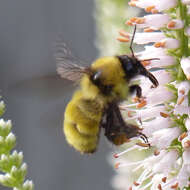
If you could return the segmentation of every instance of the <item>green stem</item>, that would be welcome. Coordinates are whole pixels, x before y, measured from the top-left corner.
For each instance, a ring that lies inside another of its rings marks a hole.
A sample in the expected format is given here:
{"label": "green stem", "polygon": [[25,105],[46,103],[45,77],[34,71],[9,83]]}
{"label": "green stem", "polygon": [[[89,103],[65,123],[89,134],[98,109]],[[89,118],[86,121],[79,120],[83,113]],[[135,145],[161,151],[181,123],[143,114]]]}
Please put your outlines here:
{"label": "green stem", "polygon": [[180,13],[179,11],[180,20],[184,21],[184,28],[183,28],[179,31],[179,35],[181,42],[181,55],[187,57],[190,55],[189,49],[188,46],[188,38],[185,34],[185,29],[188,25],[188,19],[187,21],[188,16],[187,13],[187,9],[186,5],[183,5],[180,0],[179,3],[179,9]]}
{"label": "green stem", "polygon": [[[188,46],[188,38],[185,34],[185,29],[188,25],[188,21],[187,8],[185,4],[184,6],[181,2],[181,0],[178,0],[179,8],[179,16],[178,14],[179,19],[183,21],[184,23],[184,27],[181,29],[177,31],[177,35],[179,40],[180,40],[180,60],[182,57],[186,57],[190,56],[190,52]],[[180,64],[179,63],[177,70],[178,70],[177,77],[177,81],[179,82],[185,80],[186,78]]]}

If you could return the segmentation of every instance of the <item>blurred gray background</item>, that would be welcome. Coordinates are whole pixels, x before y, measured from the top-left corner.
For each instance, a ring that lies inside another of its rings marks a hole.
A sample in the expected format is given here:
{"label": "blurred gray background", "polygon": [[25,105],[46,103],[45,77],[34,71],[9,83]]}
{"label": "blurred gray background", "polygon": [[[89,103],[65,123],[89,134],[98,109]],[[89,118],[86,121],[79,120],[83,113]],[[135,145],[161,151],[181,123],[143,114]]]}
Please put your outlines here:
{"label": "blurred gray background", "polygon": [[[58,189],[71,190],[107,190],[111,190],[110,182],[113,172],[106,159],[108,152],[112,150],[106,142],[105,138],[101,138],[98,151],[92,156],[85,155],[83,156],[67,145],[62,132],[62,123],[64,110],[67,103],[71,98],[74,88],[70,82],[52,77],[47,77],[43,78],[42,76],[55,74],[55,63],[53,55],[53,45],[58,34],[62,34],[73,51],[78,56],[91,62],[99,55],[94,45],[95,35],[95,22],[93,18],[94,0],[88,0],[0,0],[0,7],[0,88],[3,99],[8,107],[4,118],[12,120],[13,126],[13,131],[17,137],[17,145],[16,149],[24,152],[24,159],[28,166],[28,178],[33,180],[35,185],[35,189],[42,190]],[[1,186],[0,189],[7,189]]]}

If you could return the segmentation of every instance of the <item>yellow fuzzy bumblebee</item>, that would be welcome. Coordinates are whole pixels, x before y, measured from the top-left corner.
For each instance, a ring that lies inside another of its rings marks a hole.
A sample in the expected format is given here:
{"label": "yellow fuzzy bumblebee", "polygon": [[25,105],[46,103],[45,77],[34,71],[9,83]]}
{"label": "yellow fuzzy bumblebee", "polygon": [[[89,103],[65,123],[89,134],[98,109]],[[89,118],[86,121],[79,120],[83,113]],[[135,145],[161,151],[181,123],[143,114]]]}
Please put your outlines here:
{"label": "yellow fuzzy bumblebee", "polygon": [[57,71],[63,79],[64,78],[79,82],[79,87],[74,94],[71,100],[66,107],[64,118],[64,125],[63,129],[67,142],[77,150],[82,153],[93,153],[97,148],[99,137],[100,129],[103,128],[105,132],[105,135],[109,141],[116,145],[120,145],[126,142],[131,138],[137,136],[144,136],[138,127],[124,122],[119,109],[118,104],[127,98],[129,94],[135,91],[138,97],[141,98],[141,87],[137,85],[130,85],[130,80],[139,75],[143,75],[149,78],[156,88],[158,85],[158,81],[150,72],[146,70],[139,60],[135,57],[131,47],[132,56],[124,55],[100,58],[96,60],[88,67],[78,66],[79,60],[74,57],[71,52],[64,43],[57,43],[57,50],[56,58],[57,66]]}

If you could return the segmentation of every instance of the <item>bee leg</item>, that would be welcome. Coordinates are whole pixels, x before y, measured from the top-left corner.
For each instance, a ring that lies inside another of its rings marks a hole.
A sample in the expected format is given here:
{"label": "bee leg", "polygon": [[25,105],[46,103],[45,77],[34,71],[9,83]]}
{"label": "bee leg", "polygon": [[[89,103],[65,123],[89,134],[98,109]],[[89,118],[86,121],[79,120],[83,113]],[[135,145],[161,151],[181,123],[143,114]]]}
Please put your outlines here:
{"label": "bee leg", "polygon": [[112,130],[113,120],[113,115],[111,107],[111,103],[106,110],[104,116],[102,124],[102,126],[105,130],[105,131],[104,135],[107,136],[109,135],[111,130]]}
{"label": "bee leg", "polygon": [[131,93],[135,93],[133,92],[136,91],[136,96],[139,98],[143,97],[142,96],[142,90],[140,86],[138,85],[133,85],[129,87],[130,94]]}
{"label": "bee leg", "polygon": [[146,135],[142,133],[139,132],[140,138],[147,144],[148,144],[149,147],[151,147],[151,146]]}

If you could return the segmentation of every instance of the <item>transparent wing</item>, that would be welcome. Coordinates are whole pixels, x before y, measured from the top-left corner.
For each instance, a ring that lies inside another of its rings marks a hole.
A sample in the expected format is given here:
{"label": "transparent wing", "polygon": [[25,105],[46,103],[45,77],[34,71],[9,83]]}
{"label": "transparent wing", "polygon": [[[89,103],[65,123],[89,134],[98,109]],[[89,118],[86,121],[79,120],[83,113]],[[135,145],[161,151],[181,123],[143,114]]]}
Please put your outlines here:
{"label": "transparent wing", "polygon": [[72,55],[71,51],[63,40],[59,40],[56,44],[56,51],[55,55],[56,59],[57,69],[58,74],[63,78],[73,81],[77,81],[80,80],[84,73],[87,73],[88,67],[82,66],[81,65],[85,63]]}

